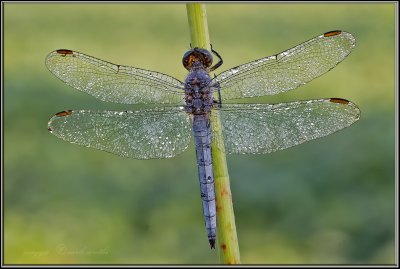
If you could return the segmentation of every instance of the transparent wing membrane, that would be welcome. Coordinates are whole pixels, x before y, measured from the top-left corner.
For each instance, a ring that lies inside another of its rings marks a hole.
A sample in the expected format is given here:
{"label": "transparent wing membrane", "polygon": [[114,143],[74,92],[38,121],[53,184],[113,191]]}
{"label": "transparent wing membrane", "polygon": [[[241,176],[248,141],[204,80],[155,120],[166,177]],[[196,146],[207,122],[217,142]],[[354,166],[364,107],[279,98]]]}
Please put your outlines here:
{"label": "transparent wing membrane", "polygon": [[355,46],[355,39],[351,34],[343,31],[332,31],[316,37],[295,47],[275,55],[250,62],[228,70],[218,75],[214,80],[218,83],[221,90],[221,96],[222,100],[278,94],[298,87],[325,73],[334,67],[346,57]]}
{"label": "transparent wing membrane", "polygon": [[[66,111],[58,113],[49,121],[49,130],[55,135],[69,142],[102,150],[126,157],[141,159],[173,157],[185,150],[191,138],[192,126],[189,114],[184,111],[183,107],[169,107],[160,104],[179,104],[184,102],[185,94],[183,82],[164,74],[133,67],[117,65],[74,51],[62,49],[50,53],[46,59],[46,65],[51,72],[70,86],[104,101],[129,104],[148,103],[159,103],[158,108],[122,112],[114,111]],[[287,148],[330,134],[347,127],[359,119],[360,111],[356,105],[344,99],[332,98],[279,104],[226,104],[222,101],[222,107],[213,109],[211,113],[211,121],[215,120],[216,115],[220,114],[224,142],[217,137],[214,133],[213,140],[220,146],[224,145],[227,153],[268,153]],[[212,80],[217,95],[224,100],[277,94],[296,88],[329,71],[345,58],[355,46],[355,39],[351,34],[343,31],[330,31],[283,52],[236,67],[222,73]],[[189,95],[187,101],[194,97]]]}
{"label": "transparent wing membrane", "polygon": [[[360,111],[356,105],[344,99],[331,98],[327,99],[304,101],[272,105],[268,104],[236,104],[224,105],[219,111],[224,139],[224,145],[227,153],[250,153],[257,154],[268,153],[288,148],[314,139],[326,136],[349,126],[360,118]],[[219,146],[223,143],[217,140],[217,135],[212,136]]]}
{"label": "transparent wing membrane", "polygon": [[58,50],[49,54],[46,59],[46,65],[53,74],[67,84],[81,91],[89,94],[103,101],[128,104],[153,103],[178,104],[183,103],[184,99],[184,95],[182,82],[174,78],[164,74],[128,66],[116,65],[75,51],[67,50]]}
{"label": "transparent wing membrane", "polygon": [[125,157],[140,159],[163,158],[173,157],[184,151],[187,147],[191,138],[191,125],[189,115],[178,107],[164,107],[166,108],[148,109],[133,111],[89,111],[83,110],[71,111],[71,110],[58,113],[49,120],[48,127],[49,131],[56,136],[69,142],[109,152]]}

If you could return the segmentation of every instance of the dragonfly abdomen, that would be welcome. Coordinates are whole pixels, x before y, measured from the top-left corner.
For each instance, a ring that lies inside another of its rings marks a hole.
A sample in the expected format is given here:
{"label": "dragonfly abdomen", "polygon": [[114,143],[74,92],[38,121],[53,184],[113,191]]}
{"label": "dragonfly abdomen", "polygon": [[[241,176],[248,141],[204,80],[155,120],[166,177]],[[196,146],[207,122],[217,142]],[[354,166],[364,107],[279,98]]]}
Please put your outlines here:
{"label": "dragonfly abdomen", "polygon": [[197,161],[201,195],[202,201],[203,213],[205,220],[205,224],[211,249],[215,247],[216,233],[216,208],[215,199],[214,180],[211,150],[211,129],[209,117],[208,115],[193,115],[193,127]]}

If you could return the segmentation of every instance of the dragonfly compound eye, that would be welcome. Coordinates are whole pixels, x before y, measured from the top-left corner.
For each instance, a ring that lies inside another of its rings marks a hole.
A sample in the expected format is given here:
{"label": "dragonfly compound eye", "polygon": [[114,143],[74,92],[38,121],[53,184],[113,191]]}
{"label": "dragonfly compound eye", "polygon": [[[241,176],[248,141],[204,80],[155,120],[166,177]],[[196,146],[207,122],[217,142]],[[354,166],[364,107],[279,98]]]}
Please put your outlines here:
{"label": "dragonfly compound eye", "polygon": [[197,62],[204,68],[208,68],[212,65],[213,59],[213,58],[210,52],[205,49],[199,48],[193,48],[185,53],[182,60],[183,65],[187,70],[191,70],[194,63]]}

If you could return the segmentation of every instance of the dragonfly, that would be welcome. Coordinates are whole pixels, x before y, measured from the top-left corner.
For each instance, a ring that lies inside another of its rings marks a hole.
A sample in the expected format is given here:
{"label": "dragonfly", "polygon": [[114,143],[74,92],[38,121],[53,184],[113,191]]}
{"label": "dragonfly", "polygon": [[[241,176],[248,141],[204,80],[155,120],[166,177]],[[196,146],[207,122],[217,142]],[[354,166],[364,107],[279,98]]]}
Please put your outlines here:
{"label": "dragonfly", "polygon": [[[193,135],[195,147],[204,219],[210,248],[215,248],[217,225],[214,180],[212,156],[212,145],[229,154],[263,154],[285,149],[311,140],[326,136],[349,126],[360,118],[360,110],[355,104],[345,99],[337,98],[329,98],[273,104],[230,103],[225,101],[237,99],[279,94],[299,87],[327,72],[347,57],[355,46],[355,38],[350,32],[335,30],[317,36],[283,52],[246,63],[230,69],[211,78],[210,73],[222,65],[223,61],[220,55],[211,47],[211,52],[201,48],[192,48],[183,55],[182,64],[189,71],[183,82],[166,74],[130,66],[117,65],[82,53],[66,49],[61,49],[51,52],[47,57],[45,62],[48,70],[68,85],[103,101],[125,104],[147,104],[144,108],[126,111],[65,110],[54,115],[48,122],[48,129],[53,135],[72,143],[101,150],[125,157],[139,159],[170,158],[182,153],[188,146]],[[217,119],[221,121],[222,139],[212,127],[212,122]],[[213,67],[213,55],[219,59]]]}

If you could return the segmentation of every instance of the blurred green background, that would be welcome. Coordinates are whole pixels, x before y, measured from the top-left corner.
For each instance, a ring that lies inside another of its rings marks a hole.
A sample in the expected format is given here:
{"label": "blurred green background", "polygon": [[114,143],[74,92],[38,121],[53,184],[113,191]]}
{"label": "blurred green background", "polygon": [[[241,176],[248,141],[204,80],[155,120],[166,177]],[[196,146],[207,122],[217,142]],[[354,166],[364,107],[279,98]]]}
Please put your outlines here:
{"label": "blurred green background", "polygon": [[[33,4],[5,3],[4,8],[4,259],[5,264],[43,263],[64,264],[108,263],[112,264],[205,263],[218,263],[218,252],[209,249],[203,221],[195,155],[193,145],[181,155],[172,159],[143,161],[123,158],[107,153],[70,144],[51,135],[47,130],[47,121],[54,113],[67,109],[132,109],[132,106],[105,103],[69,87],[53,76],[44,65],[45,56],[53,50],[63,48],[72,49],[115,63],[134,66],[166,73],[183,80],[186,73],[180,59],[189,46],[190,39],[185,4]],[[335,97],[349,99],[358,105],[362,112],[360,121],[339,133],[273,154],[228,156],[228,161],[242,262],[256,264],[393,264],[395,260],[394,221],[395,187],[395,3],[377,4],[207,4],[209,30],[213,46],[223,56],[224,64],[216,73],[252,60],[277,53],[327,31],[339,29],[351,32],[357,39],[356,47],[346,60],[328,73],[297,90],[275,96],[256,98],[253,102],[278,102]]]}

